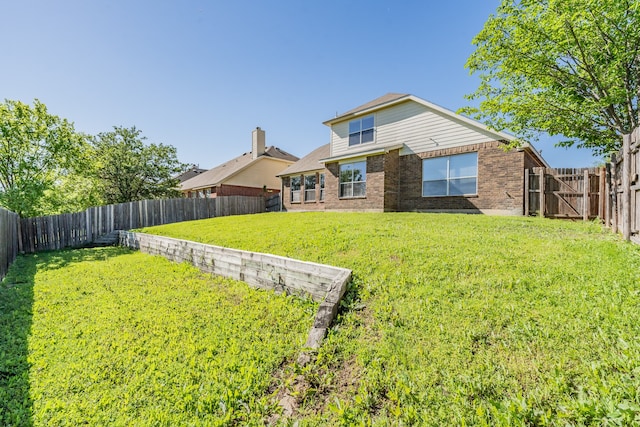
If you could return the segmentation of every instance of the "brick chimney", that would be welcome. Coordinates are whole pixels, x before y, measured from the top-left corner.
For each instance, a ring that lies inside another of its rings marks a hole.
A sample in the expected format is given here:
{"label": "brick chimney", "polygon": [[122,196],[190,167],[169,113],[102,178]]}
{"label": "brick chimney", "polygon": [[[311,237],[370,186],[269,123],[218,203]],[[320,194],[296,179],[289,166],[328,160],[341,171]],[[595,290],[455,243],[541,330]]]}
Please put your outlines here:
{"label": "brick chimney", "polygon": [[261,127],[257,127],[252,133],[252,158],[255,159],[261,155],[265,153],[265,131],[260,128]]}

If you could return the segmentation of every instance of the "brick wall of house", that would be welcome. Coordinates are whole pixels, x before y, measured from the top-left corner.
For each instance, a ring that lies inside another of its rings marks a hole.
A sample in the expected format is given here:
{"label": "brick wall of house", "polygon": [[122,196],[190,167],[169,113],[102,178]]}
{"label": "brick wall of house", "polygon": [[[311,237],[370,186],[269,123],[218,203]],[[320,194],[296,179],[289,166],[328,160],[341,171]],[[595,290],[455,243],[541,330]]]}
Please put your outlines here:
{"label": "brick wall of house", "polygon": [[400,179],[400,157],[399,155],[400,149],[391,151],[384,156],[384,168],[385,172],[384,177],[384,211],[387,212],[399,211]]}
{"label": "brick wall of house", "polygon": [[[312,211],[325,209],[325,202],[320,200],[320,173],[316,172],[316,182],[315,201],[305,201],[304,175],[299,175],[301,182],[300,202],[291,203],[291,198],[290,177],[282,177],[283,186],[282,203],[285,211],[294,210],[303,210]],[[325,195],[326,193],[326,187],[325,189]]]}
{"label": "brick wall of house", "polygon": [[[504,151],[501,142],[495,142],[478,144],[414,154],[400,157],[400,210],[406,211],[421,210],[440,210],[489,211],[514,214],[522,214],[524,193],[523,189],[524,177],[525,156],[523,151],[512,150]],[[474,196],[422,197],[422,159],[478,151],[478,194]]]}
{"label": "brick wall of house", "polygon": [[281,189],[267,189],[267,192],[265,194],[265,189],[261,188],[240,186],[228,185],[223,184],[217,188],[217,196],[229,196],[233,195],[248,196],[263,196],[278,193]]}
{"label": "brick wall of house", "polygon": [[385,203],[385,174],[384,170],[385,162],[385,155],[379,155],[367,157],[366,178],[366,197],[360,198],[339,198],[339,164],[336,162],[326,164],[325,189],[325,206],[327,210],[368,211],[383,211]]}
{"label": "brick wall of house", "polygon": [[[504,151],[502,142],[492,142],[401,156],[397,150],[367,158],[367,171],[366,198],[339,199],[339,162],[325,164],[325,201],[291,203],[289,177],[283,178],[284,189],[283,202],[285,210],[317,210],[386,211],[457,211],[500,213],[522,215],[524,203],[524,167],[540,166],[540,161],[528,151],[516,150]],[[422,159],[472,152],[478,152],[478,194],[473,196],[422,197]],[[304,199],[303,188],[300,199]],[[319,189],[315,196],[319,200]]]}

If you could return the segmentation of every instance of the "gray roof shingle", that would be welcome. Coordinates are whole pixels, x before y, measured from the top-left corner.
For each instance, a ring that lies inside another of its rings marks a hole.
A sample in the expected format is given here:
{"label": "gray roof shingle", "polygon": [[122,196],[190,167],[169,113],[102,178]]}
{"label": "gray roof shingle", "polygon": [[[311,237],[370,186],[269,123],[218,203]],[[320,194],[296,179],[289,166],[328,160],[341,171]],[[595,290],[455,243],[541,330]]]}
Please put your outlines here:
{"label": "gray roof shingle", "polygon": [[331,120],[342,118],[348,116],[354,115],[362,111],[364,111],[377,106],[386,104],[400,99],[406,97],[410,96],[410,94],[392,93],[388,93],[384,95],[348,111],[339,115]]}
{"label": "gray roof shingle", "polygon": [[293,164],[278,175],[283,176],[324,169],[324,164],[320,163],[319,160],[330,156],[330,144],[326,144],[316,149]]}

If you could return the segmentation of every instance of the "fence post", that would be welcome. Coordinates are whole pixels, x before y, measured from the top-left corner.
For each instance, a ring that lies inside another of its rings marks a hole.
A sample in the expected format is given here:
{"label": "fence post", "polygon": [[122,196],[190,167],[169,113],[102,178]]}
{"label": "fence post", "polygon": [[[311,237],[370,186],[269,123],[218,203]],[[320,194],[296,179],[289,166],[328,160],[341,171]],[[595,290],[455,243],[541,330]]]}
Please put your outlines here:
{"label": "fence post", "polygon": [[613,152],[611,159],[611,192],[612,216],[612,229],[615,233],[619,233],[619,219],[620,211],[618,197],[618,176],[617,155]]}
{"label": "fence post", "polygon": [[622,183],[623,188],[622,209],[622,225],[623,237],[626,241],[630,241],[631,230],[630,205],[631,200],[630,185],[631,178],[630,173],[630,143],[631,135],[626,133],[623,137],[623,160]]}
{"label": "fence post", "polygon": [[525,169],[524,172],[524,216],[529,216],[529,212],[530,208],[529,206],[530,202],[530,190],[529,169]]}
{"label": "fence post", "polygon": [[590,212],[590,183],[589,170],[585,168],[584,172],[583,193],[583,221],[588,221]]}
{"label": "fence post", "polygon": [[544,219],[545,215],[545,207],[546,203],[545,198],[545,178],[546,168],[542,167],[539,170],[540,175],[539,180],[539,184],[540,194],[539,201],[540,205],[539,210],[539,216]]}
{"label": "fence post", "polygon": [[604,168],[600,171],[600,196],[602,199],[601,204],[604,210],[604,217],[601,217],[604,221],[605,226],[611,227],[611,163],[607,163]]}
{"label": "fence post", "polygon": [[605,167],[600,167],[598,176],[599,180],[598,193],[598,218],[606,224],[607,219],[606,218],[606,199],[605,195],[606,191],[606,171]]}

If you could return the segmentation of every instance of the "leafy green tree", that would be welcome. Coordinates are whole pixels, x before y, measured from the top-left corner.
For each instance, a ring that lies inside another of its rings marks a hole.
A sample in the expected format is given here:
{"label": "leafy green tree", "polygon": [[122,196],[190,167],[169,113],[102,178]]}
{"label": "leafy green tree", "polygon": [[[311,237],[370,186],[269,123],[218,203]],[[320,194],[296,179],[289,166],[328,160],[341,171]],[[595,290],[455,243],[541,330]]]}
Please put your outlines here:
{"label": "leafy green tree", "polygon": [[[90,207],[103,205],[104,203],[99,192],[99,187],[97,179],[89,174],[85,170],[72,173],[64,174],[57,179],[54,187],[46,191],[42,203],[42,211],[46,214],[57,214],[73,212],[80,212]],[[91,168],[90,164],[87,168]]]}
{"label": "leafy green tree", "polygon": [[535,139],[540,132],[567,137],[558,145],[590,148],[599,154],[619,149],[621,142],[620,134],[630,133],[638,124],[638,98],[640,87],[640,2],[629,0],[503,0],[495,14],[491,15],[481,31],[473,40],[476,50],[469,58],[466,66],[471,72],[479,75],[481,82],[477,90],[467,98],[479,101],[479,108],[468,107],[461,110],[499,130],[507,129],[524,139]]}
{"label": "leafy green tree", "polygon": [[97,178],[101,197],[105,203],[109,204],[156,198],[178,197],[180,193],[178,189],[179,182],[173,177],[183,170],[184,166],[177,159],[177,152],[173,146],[160,144],[144,144],[145,137],[141,136],[141,131],[135,128],[115,127],[113,131],[98,134],[93,141],[96,162],[94,171]]}
{"label": "leafy green tree", "polygon": [[0,106],[0,205],[23,216],[33,216],[47,213],[44,201],[47,192],[55,188],[60,176],[75,169],[86,138],[75,131],[73,124],[64,119],[49,113],[45,105],[36,99],[31,107],[21,101],[5,100]]}

